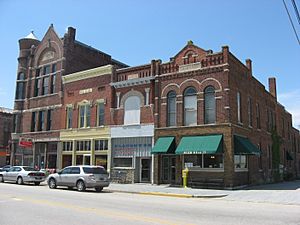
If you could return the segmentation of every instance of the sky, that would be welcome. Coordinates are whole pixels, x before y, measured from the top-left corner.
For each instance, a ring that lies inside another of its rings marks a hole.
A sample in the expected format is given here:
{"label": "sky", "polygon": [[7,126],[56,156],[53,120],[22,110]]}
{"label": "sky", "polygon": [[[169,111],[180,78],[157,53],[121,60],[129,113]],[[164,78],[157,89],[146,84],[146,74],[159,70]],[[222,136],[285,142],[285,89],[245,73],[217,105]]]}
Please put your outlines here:
{"label": "sky", "polygon": [[[248,57],[252,60],[253,74],[268,90],[268,77],[276,76],[278,101],[293,115],[293,126],[300,129],[300,48],[284,7],[282,0],[253,0],[249,1],[233,0],[184,0],[150,0],[146,1],[132,0],[115,0],[105,1],[53,0],[49,1],[29,0],[24,1],[14,0],[0,0],[0,46],[1,52],[0,69],[0,107],[13,108],[14,101],[18,51],[18,40],[28,35],[32,29],[40,40],[52,23],[57,33],[62,37],[69,26],[76,28],[76,39],[88,45],[110,54],[113,58],[132,66],[150,63],[151,59],[159,59],[167,61],[184,47],[188,40],[192,40],[194,44],[206,50],[211,49],[215,52],[221,51],[221,46],[228,45],[230,50],[243,64]],[[300,34],[300,25],[297,21],[290,0],[285,0],[288,6],[299,36]],[[300,10],[300,0],[295,0],[299,10]]]}

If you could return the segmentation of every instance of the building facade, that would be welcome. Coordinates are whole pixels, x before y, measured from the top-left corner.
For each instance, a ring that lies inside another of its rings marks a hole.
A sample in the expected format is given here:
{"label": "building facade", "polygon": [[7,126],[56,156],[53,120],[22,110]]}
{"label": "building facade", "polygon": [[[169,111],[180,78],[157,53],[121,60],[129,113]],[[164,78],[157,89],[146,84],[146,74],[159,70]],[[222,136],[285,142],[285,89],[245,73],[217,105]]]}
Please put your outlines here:
{"label": "building facade", "polygon": [[9,165],[10,161],[9,159],[10,157],[10,142],[11,138],[10,135],[12,130],[13,122],[13,116],[12,111],[13,110],[1,107],[0,108],[0,167],[7,165]]}
{"label": "building facade", "polygon": [[[76,30],[70,26],[64,37],[60,38],[55,31],[52,24],[41,41],[36,38],[33,33],[24,38],[19,40],[20,51],[18,60],[18,64],[14,110],[14,129],[12,135],[12,149],[11,164],[18,165],[26,165],[37,166],[41,168],[57,168],[61,163],[58,152],[62,152],[60,141],[61,117],[64,93],[62,83],[62,78],[64,75],[100,66],[111,64],[121,68],[125,65],[111,58],[111,56],[75,40],[75,36]],[[21,139],[23,144],[19,145]]]}

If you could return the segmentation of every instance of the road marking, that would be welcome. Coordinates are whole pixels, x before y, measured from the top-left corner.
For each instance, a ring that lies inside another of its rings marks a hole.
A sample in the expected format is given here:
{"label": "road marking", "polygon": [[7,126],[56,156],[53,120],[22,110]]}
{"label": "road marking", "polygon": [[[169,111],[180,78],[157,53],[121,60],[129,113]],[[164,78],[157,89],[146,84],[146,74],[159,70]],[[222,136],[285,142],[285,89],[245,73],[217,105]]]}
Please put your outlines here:
{"label": "road marking", "polygon": [[114,218],[119,217],[117,218],[126,219],[130,221],[136,221],[145,222],[153,224],[176,225],[184,224],[187,225],[196,225],[194,224],[188,224],[184,222],[173,221],[164,219],[150,217],[135,215],[137,214],[132,214],[124,212],[118,211],[107,210],[98,208],[84,207],[77,206],[73,204],[69,204],[60,202],[57,202],[46,200],[35,199],[27,197],[25,197],[19,198],[15,197],[10,198],[16,201],[26,201],[31,203],[36,204],[54,207],[56,208],[59,207],[67,209],[71,209],[82,213],[94,213],[98,215]]}

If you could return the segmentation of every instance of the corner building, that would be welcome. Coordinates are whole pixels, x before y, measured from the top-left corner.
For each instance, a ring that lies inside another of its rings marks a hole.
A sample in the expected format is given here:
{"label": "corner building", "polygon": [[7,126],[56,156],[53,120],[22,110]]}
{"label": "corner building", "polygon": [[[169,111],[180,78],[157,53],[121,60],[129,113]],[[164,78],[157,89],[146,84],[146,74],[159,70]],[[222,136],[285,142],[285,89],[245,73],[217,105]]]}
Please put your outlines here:
{"label": "corner building", "polygon": [[[61,164],[61,156],[62,146],[60,142],[61,116],[63,110],[63,98],[65,94],[62,84],[62,78],[65,74],[69,74],[88,69],[110,64],[120,67],[124,65],[111,58],[111,56],[75,40],[76,29],[69,27],[67,32],[63,37],[59,37],[55,31],[53,25],[51,25],[42,39],[38,40],[32,32],[26,37],[19,40],[20,53],[19,51],[14,112],[14,127],[12,135],[12,143],[11,164],[16,165],[26,165],[37,166],[41,168],[58,168]],[[24,143],[27,145],[20,145],[20,140]]]}
{"label": "corner building", "polygon": [[[196,46],[190,41],[180,52],[167,63],[158,62],[155,77],[155,105],[154,109],[155,127],[155,145],[152,151],[154,158],[154,183],[168,183],[176,185],[182,184],[182,170],[188,167],[188,185],[194,187],[212,187],[229,188],[251,184],[263,183],[275,181],[274,174],[278,172],[278,179],[284,179],[287,175],[295,178],[299,174],[295,162],[300,161],[295,151],[299,151],[299,143],[295,144],[299,138],[299,131],[292,127],[292,119],[290,114],[277,102],[275,78],[269,78],[269,92],[252,74],[252,64],[250,59],[246,60],[246,64],[241,63],[229,50],[227,46],[222,47],[222,51],[214,53],[210,50],[204,50]],[[274,141],[271,134],[280,132],[284,137],[278,153],[277,160],[275,165]],[[292,129],[295,135],[293,146],[292,142]]]}

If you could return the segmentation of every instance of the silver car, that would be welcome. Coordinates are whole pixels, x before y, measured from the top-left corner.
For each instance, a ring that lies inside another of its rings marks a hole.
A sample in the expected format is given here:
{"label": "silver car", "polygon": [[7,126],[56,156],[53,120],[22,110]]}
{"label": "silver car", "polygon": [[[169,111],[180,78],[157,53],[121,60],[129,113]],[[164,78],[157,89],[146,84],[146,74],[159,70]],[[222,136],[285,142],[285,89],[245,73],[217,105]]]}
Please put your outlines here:
{"label": "silver car", "polygon": [[12,181],[15,182],[20,185],[24,183],[24,182],[29,183],[33,183],[36,185],[38,185],[46,179],[45,173],[39,171],[31,167],[27,166],[12,166],[8,171],[4,171],[0,172],[0,182],[8,181]]}
{"label": "silver car", "polygon": [[53,189],[59,186],[65,186],[71,189],[71,188],[76,187],[78,191],[85,191],[86,188],[94,188],[98,192],[102,191],[103,187],[108,187],[110,182],[109,176],[104,167],[98,166],[70,166],[65,168],[61,171],[57,173],[49,175],[48,180],[48,184],[49,188]]}

